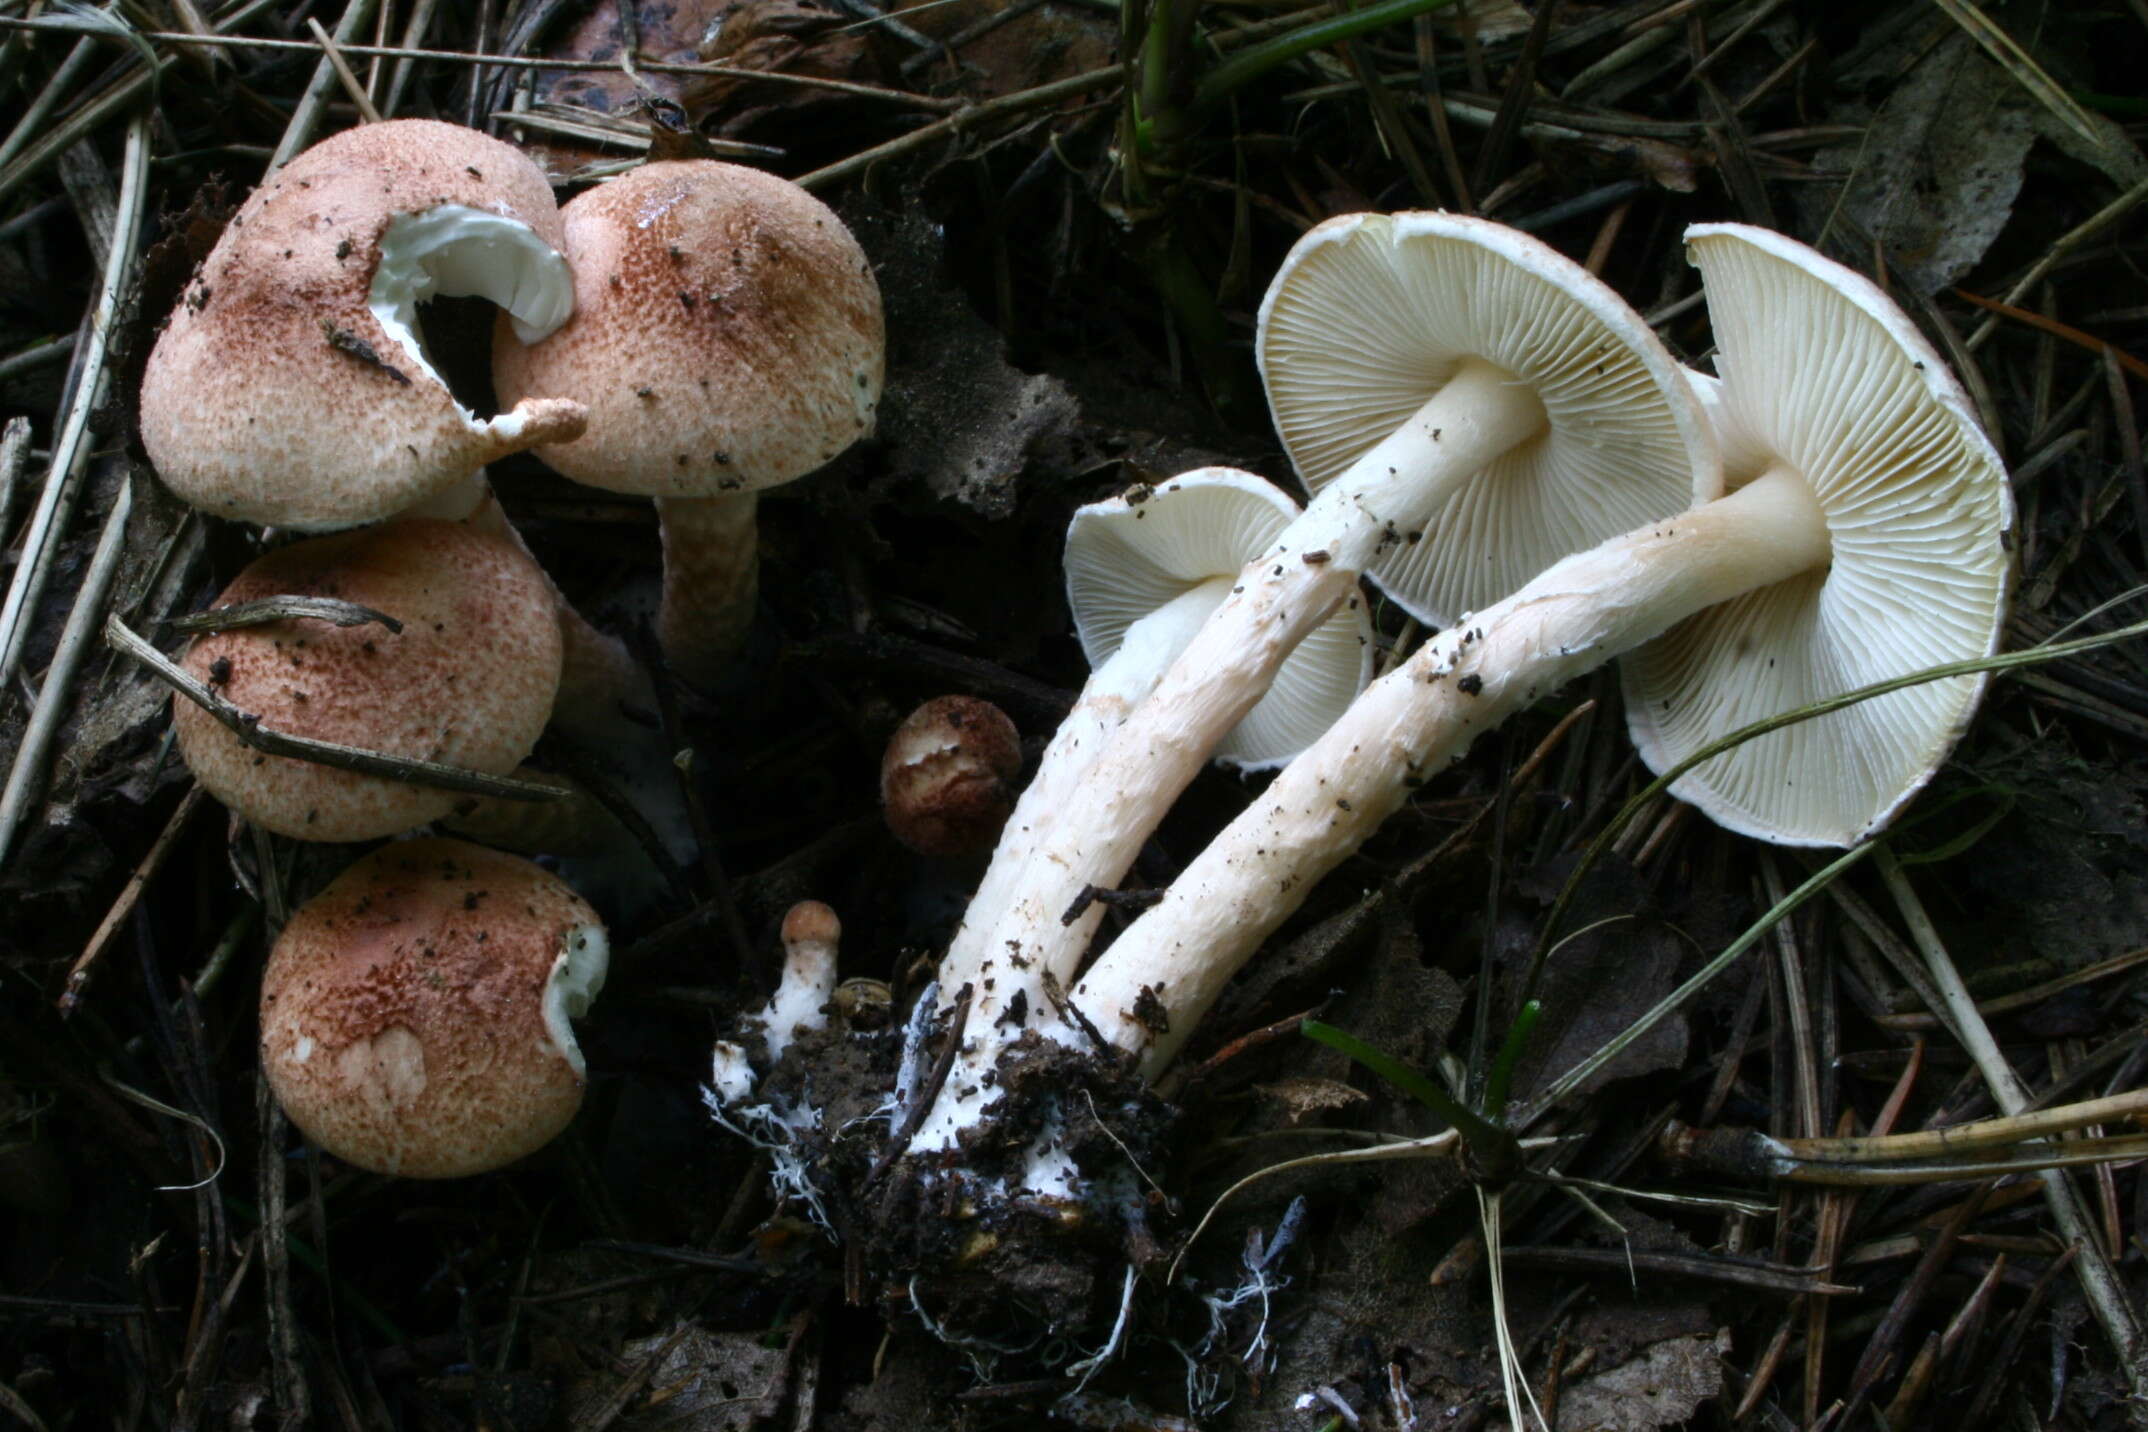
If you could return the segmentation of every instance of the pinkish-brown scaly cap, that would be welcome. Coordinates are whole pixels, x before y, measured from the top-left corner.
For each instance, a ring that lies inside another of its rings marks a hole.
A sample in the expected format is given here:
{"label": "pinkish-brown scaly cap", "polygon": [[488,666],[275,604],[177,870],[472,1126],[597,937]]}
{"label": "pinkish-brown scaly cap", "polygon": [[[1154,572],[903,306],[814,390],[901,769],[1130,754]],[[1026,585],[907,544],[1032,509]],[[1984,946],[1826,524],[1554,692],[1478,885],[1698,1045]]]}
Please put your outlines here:
{"label": "pinkish-brown scaly cap", "polygon": [[582,1014],[604,984],[608,954],[605,932],[595,912],[567,884],[526,860],[452,839],[422,839],[386,846],[361,860],[295,912],[269,957],[263,980],[260,1018],[262,1066],[289,1119],[314,1143],[339,1158],[374,1171],[411,1177],[459,1177],[495,1169],[540,1148],[569,1123],[581,1101],[585,1066],[567,1021]]}
{"label": "pinkish-brown scaly cap", "polygon": [[652,162],[572,199],[563,212],[575,287],[575,315],[550,338],[531,345],[501,326],[495,350],[495,379],[502,403],[541,393],[571,393],[589,409],[589,427],[578,440],[539,446],[539,455],[562,474],[597,487],[664,497],[708,497],[775,486],[818,468],[871,430],[882,384],[885,339],[879,292],[864,253],[835,213],[796,185],[752,168],[701,160]]}
{"label": "pinkish-brown scaly cap", "polygon": [[[285,594],[332,597],[380,611],[403,624],[398,634],[376,623],[345,627],[305,617],[212,633],[195,641],[182,661],[189,672],[273,730],[504,776],[527,756],[546,722],[561,670],[561,643],[552,594],[536,565],[509,543],[453,522],[419,519],[296,543],[256,559],[219,597],[219,608]],[[392,835],[444,816],[459,798],[455,793],[257,752],[191,702],[175,696],[174,723],[182,755],[200,783],[241,816],[278,833],[309,840],[348,841]]]}
{"label": "pinkish-brown scaly cap", "polygon": [[484,423],[462,409],[426,362],[416,336],[415,305],[433,294],[489,297],[533,341],[565,321],[573,302],[560,217],[544,174],[512,146],[469,129],[428,120],[401,120],[348,130],[305,151],[253,192],[192,279],[150,356],[141,393],[142,439],[161,476],[186,501],[216,515],[320,531],[378,520],[428,498],[500,455],[581,432],[582,409],[569,398],[537,393]]}

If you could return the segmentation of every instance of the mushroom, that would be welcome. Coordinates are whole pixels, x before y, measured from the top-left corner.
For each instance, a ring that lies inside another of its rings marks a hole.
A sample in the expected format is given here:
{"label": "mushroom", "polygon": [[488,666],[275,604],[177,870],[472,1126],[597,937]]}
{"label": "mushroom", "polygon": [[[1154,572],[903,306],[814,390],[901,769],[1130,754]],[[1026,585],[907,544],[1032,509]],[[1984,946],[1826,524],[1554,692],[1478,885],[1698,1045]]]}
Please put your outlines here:
{"label": "mushroom", "polygon": [[[532,749],[551,709],[562,661],[559,631],[546,579],[516,547],[469,527],[439,520],[413,520],[294,543],[255,559],[219,596],[217,608],[288,595],[332,597],[394,617],[400,631],[370,621],[348,627],[305,616],[222,630],[196,639],[183,658],[184,668],[269,729],[494,774],[508,774]],[[395,834],[446,815],[462,799],[451,792],[255,751],[192,702],[174,696],[174,726],[182,756],[200,783],[239,815],[279,834],[315,841],[354,841]]]}
{"label": "mushroom", "polygon": [[786,955],[778,987],[762,1016],[769,1059],[778,1060],[798,1034],[826,1028],[827,1012],[835,991],[841,924],[833,909],[820,901],[809,900],[796,903],[786,913],[780,933]]}
{"label": "mushroom", "polygon": [[951,695],[932,698],[919,706],[895,729],[884,751],[880,775],[882,811],[891,832],[905,846],[923,855],[950,856],[969,854],[992,846],[1013,806],[1013,783],[1022,765],[1020,737],[1013,723],[997,706],[975,697]]}
{"label": "mushroom", "polygon": [[[1559,562],[1512,595],[1441,635],[1361,695],[1348,714],[1280,776],[1093,965],[1072,998],[1104,1036],[1160,1070],[1238,967],[1327,873],[1421,782],[1510,712],[1609,658],[1640,646],[1626,676],[1632,726],[1645,758],[1658,770],[1750,721],[1884,679],[1990,654],[1999,639],[2008,585],[2011,497],[2002,463],[1942,359],[1873,283],[1780,234],[1732,223],[1689,228],[1689,254],[1702,271],[1716,336],[1730,493]],[[1979,701],[1985,678],[1965,675],[1912,686],[1752,740],[1688,773],[1674,788],[1728,828],[1787,845],[1849,845],[1881,829],[1941,764]]]}
{"label": "mushroom", "polygon": [[560,396],[520,394],[511,410],[482,422],[458,404],[426,360],[416,335],[415,305],[432,295],[482,295],[501,306],[515,331],[534,342],[566,320],[574,297],[559,216],[543,173],[513,147],[472,130],[428,120],[399,120],[347,130],[305,151],[250,195],[196,273],[158,340],[144,373],[140,409],[143,442],[160,475],[183,499],[215,515],[319,531],[379,520],[442,492],[499,456],[580,433],[585,415],[579,402]]}
{"label": "mushroom", "polygon": [[[782,1057],[799,1034],[825,1030],[837,990],[837,970],[841,925],[833,909],[818,900],[805,900],[790,906],[780,930],[785,956],[777,988],[761,1010],[745,1018],[747,1029],[759,1029],[765,1064],[771,1065]],[[731,1038],[714,1042],[708,1096],[719,1115],[726,1106],[739,1105],[752,1096],[760,1080],[747,1045]],[[787,1127],[807,1127],[817,1122],[817,1112],[785,1102],[774,1122]]]}
{"label": "mushroom", "polygon": [[1263,298],[1256,351],[1278,434],[1299,474],[1316,494],[1333,489],[1377,526],[1367,573],[1405,612],[1440,627],[1513,591],[1553,562],[1631,527],[1683,509],[1714,470],[1701,413],[1666,388],[1682,373],[1633,310],[1586,270],[1522,232],[1487,220],[1436,212],[1343,215],[1315,227],[1292,248]]}
{"label": "mushroom", "polygon": [[[1080,508],[1070,525],[1066,557],[1069,604],[1093,673],[1041,759],[1039,771],[1022,796],[939,971],[943,991],[972,986],[971,1029],[997,1031],[965,1050],[962,1068],[947,1082],[957,1100],[985,1087],[982,1074],[996,1056],[999,1033],[1018,1036],[1023,1020],[1000,1018],[1007,1009],[1044,1009],[1051,995],[1040,971],[1004,957],[1004,947],[989,938],[1011,911],[1044,920],[1062,913],[1017,905],[1029,898],[1036,852],[1062,808],[1088,780],[1092,762],[1114,731],[1143,700],[1240,580],[1245,562],[1270,548],[1297,514],[1296,504],[1270,482],[1236,469],[1208,466]],[[1247,770],[1282,765],[1340,716],[1371,676],[1371,626],[1361,601],[1352,597],[1284,658],[1272,687],[1215,748],[1214,759]],[[950,1107],[930,1128],[950,1138],[957,1123]]]}
{"label": "mushroom", "polygon": [[370,1171],[420,1178],[461,1177],[501,1167],[543,1146],[569,1124],[581,1101],[586,1068],[568,1021],[583,1015],[604,984],[608,957],[606,934],[595,912],[563,882],[527,860],[454,840],[427,838],[387,845],[360,860],[295,912],[271,951],[263,978],[260,1019],[262,1068],[291,1122],[325,1151]]}
{"label": "mushroom", "polygon": [[884,333],[879,292],[861,248],[832,211],[794,184],[757,170],[705,160],[651,162],[575,198],[563,211],[575,287],[575,316],[547,340],[535,344],[503,322],[495,346],[495,380],[503,402],[540,392],[571,392],[589,407],[588,428],[577,441],[546,441],[538,454],[560,473],[593,486],[655,496],[663,531],[665,586],[659,633],[670,665],[689,682],[707,683],[742,639],[756,603],[756,493],[818,469],[871,430],[882,384]]}
{"label": "mushroom", "polygon": [[[1053,825],[1025,861],[1019,899],[985,908],[1000,914],[981,948],[1010,951],[1062,985],[1073,978],[1097,919],[1060,919],[1086,887],[1113,887],[1222,735],[1247,715],[1289,652],[1354,590],[1357,577],[1397,546],[1456,547],[1455,571],[1492,570],[1500,579],[1618,530],[1576,503],[1554,510],[1550,494],[1571,485],[1626,484],[1644,496],[1601,495],[1611,513],[1668,516],[1718,481],[1717,445],[1685,377],[1645,324],[1595,277],[1526,236],[1488,221],[1435,213],[1343,216],[1301,238],[1263,303],[1260,350],[1293,455],[1328,478],[1303,513],[1259,555],[1057,808]],[[1320,410],[1370,418],[1342,436]],[[1292,376],[1300,365],[1315,367],[1326,387]],[[1358,374],[1356,390],[1335,386],[1335,374]]]}

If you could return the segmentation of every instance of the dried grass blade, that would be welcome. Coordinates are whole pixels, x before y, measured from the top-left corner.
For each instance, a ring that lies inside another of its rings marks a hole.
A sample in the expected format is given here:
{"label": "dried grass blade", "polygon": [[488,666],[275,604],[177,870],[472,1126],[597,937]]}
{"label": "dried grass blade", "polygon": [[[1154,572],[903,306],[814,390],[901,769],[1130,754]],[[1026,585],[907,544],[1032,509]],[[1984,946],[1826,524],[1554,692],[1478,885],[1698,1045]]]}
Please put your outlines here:
{"label": "dried grass blade", "polygon": [[113,243],[106,261],[71,404],[61,421],[45,486],[21,548],[15,575],[0,609],[0,687],[11,682],[20,662],[35,608],[51,569],[52,560],[89,450],[89,420],[99,406],[106,373],[106,358],[138,238],[145,205],[150,145],[148,120],[139,116],[129,127]]}
{"label": "dried grass blade", "polygon": [[1967,0],[1934,0],[1939,9],[1966,31],[2021,87],[2094,148],[2104,148],[2107,141],[2087,114],[2005,30]]}
{"label": "dried grass blade", "polygon": [[0,861],[2,865],[33,801],[43,787],[48,754],[71,707],[74,678],[91,643],[96,621],[117,571],[133,501],[132,481],[123,485],[113,505],[18,746],[4,789],[0,789]]}

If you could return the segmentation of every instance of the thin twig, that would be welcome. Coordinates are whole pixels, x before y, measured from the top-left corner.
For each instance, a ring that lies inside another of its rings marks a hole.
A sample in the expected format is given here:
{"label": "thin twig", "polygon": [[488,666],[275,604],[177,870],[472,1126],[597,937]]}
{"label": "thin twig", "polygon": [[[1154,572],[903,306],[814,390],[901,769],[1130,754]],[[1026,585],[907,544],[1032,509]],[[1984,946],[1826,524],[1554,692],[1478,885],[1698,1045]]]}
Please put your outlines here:
{"label": "thin twig", "polygon": [[206,800],[206,793],[199,785],[190,786],[147,853],[139,863],[71,967],[56,1005],[62,1018],[71,1015],[78,1006],[95,968],[120,928],[130,916],[147,887],[177,845],[179,837],[194,814]]}
{"label": "thin twig", "polygon": [[[2003,1114],[2017,1115],[2029,1105],[2029,1095],[1992,1036],[1914,890],[1890,851],[1882,849],[1877,864],[1941,993],[1951,1031],[1971,1055]],[[2061,1169],[2050,1169],[2039,1174],[2053,1216],[2063,1238],[2078,1248],[2076,1271],[2086,1297],[2114,1347],[2134,1396],[2148,1395],[2148,1365],[2141,1328],[2130,1301],[2073,1183]]]}
{"label": "thin twig", "polygon": [[50,663],[36,703],[23,732],[4,790],[0,790],[0,865],[4,865],[14,839],[44,783],[51,746],[73,705],[74,678],[93,638],[96,619],[102,609],[124,551],[124,537],[133,502],[132,480],[121,486]]}
{"label": "thin twig", "polygon": [[[828,91],[940,112],[957,110],[966,102],[826,77],[719,64],[658,62],[638,58],[635,67],[643,73],[734,78]],[[620,67],[617,60],[579,60],[538,56],[511,56],[425,48],[410,44],[387,46],[337,42],[335,47],[347,56],[394,59],[406,63],[427,61],[483,67],[569,73],[613,71]],[[176,31],[136,31],[141,39],[171,45],[322,53],[318,42],[252,36],[200,35]],[[97,33],[96,27],[61,16],[0,16],[0,28]],[[400,93],[391,79],[391,99]]]}
{"label": "thin twig", "polygon": [[377,622],[393,634],[399,634],[404,626],[398,619],[363,605],[335,598],[286,594],[215,608],[168,619],[162,625],[181,634],[211,633],[246,628],[289,619],[314,619],[346,629]]}
{"label": "thin twig", "polygon": [[32,432],[28,417],[17,416],[9,419],[0,437],[0,544],[4,544],[11,529],[21,486],[21,478],[29,456]]}
{"label": "thin twig", "polygon": [[[272,174],[309,145],[327,101],[327,90],[338,74],[332,46],[325,52],[294,111],[266,168],[266,174]],[[353,41],[371,15],[376,0],[349,0],[334,34],[336,45],[347,45]]]}
{"label": "thin twig", "polygon": [[108,644],[146,665],[155,675],[210,714],[244,744],[262,752],[428,787],[524,801],[558,801],[572,793],[560,788],[407,757],[402,757],[286,733],[262,726],[258,715],[243,711],[194,678],[123,623],[116,614],[108,618],[103,630]]}
{"label": "thin twig", "polygon": [[148,119],[138,117],[128,129],[114,239],[102,275],[100,293],[88,322],[88,342],[78,361],[74,395],[60,426],[44,488],[21,547],[16,571],[0,610],[0,688],[11,683],[20,664],[36,608],[57,551],[60,535],[71,512],[90,449],[89,419],[102,403],[109,349],[145,209],[150,148]]}
{"label": "thin twig", "polygon": [[383,117],[363,85],[349,67],[335,39],[328,34],[315,17],[307,16],[307,27],[321,47],[346,93],[357,107],[366,123],[381,123]]}
{"label": "thin twig", "polygon": [[1010,115],[1021,113],[1121,81],[1124,71],[1120,65],[1112,65],[976,104],[925,126],[800,177],[796,182],[808,190],[829,186],[865,172],[874,165],[955,136],[970,129]]}

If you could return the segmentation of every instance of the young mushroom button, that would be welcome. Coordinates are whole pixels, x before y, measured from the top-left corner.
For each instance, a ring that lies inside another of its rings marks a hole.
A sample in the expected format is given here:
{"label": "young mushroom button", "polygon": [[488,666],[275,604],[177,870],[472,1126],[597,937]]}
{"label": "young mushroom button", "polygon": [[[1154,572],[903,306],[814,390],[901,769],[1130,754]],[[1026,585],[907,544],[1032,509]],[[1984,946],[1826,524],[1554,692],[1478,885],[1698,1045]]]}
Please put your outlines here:
{"label": "young mushroom button", "polygon": [[750,626],[757,587],[755,494],[818,469],[871,430],[882,385],[884,334],[879,292],[861,248],[833,212],[794,184],[751,168],[698,160],[652,162],[576,197],[563,211],[575,286],[575,317],[547,340],[531,345],[502,323],[494,351],[495,381],[503,401],[536,392],[571,392],[589,408],[589,427],[578,441],[541,445],[539,455],[562,474],[593,486],[655,496],[662,525],[666,576],[660,634],[671,667],[690,682],[704,682],[717,672]]}
{"label": "young mushroom button", "polygon": [[931,856],[963,856],[991,847],[1014,804],[1013,788],[1022,766],[1021,741],[1013,722],[994,704],[971,696],[947,695],[926,700],[897,727],[884,750],[879,781],[883,814],[892,834],[912,851]]}
{"label": "young mushroom button", "polygon": [[430,296],[479,295],[498,303],[515,332],[534,342],[566,320],[574,296],[559,215],[543,173],[515,148],[472,130],[428,120],[400,120],[347,130],[302,153],[250,195],[195,274],[150,355],[141,390],[142,440],[160,476],[186,501],[215,515],[317,532],[379,520],[440,494],[499,456],[580,433],[584,409],[554,389],[519,392],[510,411],[482,422],[460,406],[426,360],[416,333],[415,306]]}
{"label": "young mushroom button", "polygon": [[586,1068],[570,1026],[603,988],[608,959],[606,934],[594,911],[559,879],[526,860],[453,840],[423,839],[389,845],[364,858],[296,911],[270,954],[263,979],[260,1020],[262,1068],[290,1121],[326,1152],[374,1172],[421,1178],[462,1177],[498,1168],[540,1148],[569,1124],[581,1101]]}

